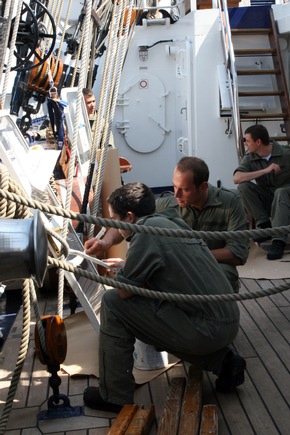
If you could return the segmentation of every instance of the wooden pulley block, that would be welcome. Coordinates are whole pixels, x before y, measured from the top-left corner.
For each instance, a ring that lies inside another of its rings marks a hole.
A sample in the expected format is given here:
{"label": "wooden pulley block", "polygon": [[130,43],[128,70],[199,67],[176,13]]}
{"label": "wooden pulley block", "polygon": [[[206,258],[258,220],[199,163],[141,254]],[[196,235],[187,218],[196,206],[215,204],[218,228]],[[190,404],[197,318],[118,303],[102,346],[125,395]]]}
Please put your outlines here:
{"label": "wooden pulley block", "polygon": [[32,69],[29,78],[28,85],[28,89],[33,91],[44,95],[48,95],[49,89],[51,85],[51,77],[55,86],[58,86],[63,70],[63,62],[61,59],[57,61],[55,56],[51,56],[51,58],[43,63],[40,67],[36,67]]}
{"label": "wooden pulley block", "polygon": [[34,57],[33,67],[32,68],[29,77],[28,81],[28,85],[33,85],[37,79],[37,76],[40,74],[41,68],[38,64],[38,57],[40,57],[40,49],[36,49],[36,54],[38,55]]}
{"label": "wooden pulley block", "polygon": [[41,319],[44,331],[47,350],[47,354],[42,348],[38,328],[36,323],[35,330],[35,346],[40,362],[45,365],[58,365],[64,362],[66,357],[67,349],[67,338],[66,334],[65,325],[61,317],[57,315],[50,315],[46,316],[41,316]]}
{"label": "wooden pulley block", "polygon": [[[134,9],[132,9],[130,20],[130,21],[129,25],[131,26],[134,22],[136,18],[136,10]],[[123,27],[125,27],[126,26],[129,14],[129,8],[127,7],[125,11],[123,23]]]}

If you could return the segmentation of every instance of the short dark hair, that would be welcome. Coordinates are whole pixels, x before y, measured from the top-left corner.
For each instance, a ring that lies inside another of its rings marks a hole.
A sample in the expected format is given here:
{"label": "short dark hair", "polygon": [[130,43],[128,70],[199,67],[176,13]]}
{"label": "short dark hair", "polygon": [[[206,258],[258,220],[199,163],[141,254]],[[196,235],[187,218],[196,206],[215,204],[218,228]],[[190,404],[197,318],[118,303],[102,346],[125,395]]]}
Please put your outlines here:
{"label": "short dark hair", "polygon": [[91,96],[94,96],[94,91],[93,93],[92,89],[88,88],[84,88],[83,87],[82,92],[84,96],[89,96],[87,97]]}
{"label": "short dark hair", "polygon": [[155,198],[153,193],[149,187],[142,183],[138,182],[134,182],[125,184],[114,191],[112,193],[108,198],[107,202],[118,215],[123,219],[124,219],[129,211],[133,212],[137,217],[149,215],[155,212]]}
{"label": "short dark hair", "polygon": [[202,159],[195,157],[182,157],[177,164],[176,169],[181,172],[191,171],[193,176],[193,184],[197,187],[199,187],[203,182],[207,182],[209,178],[209,169],[207,165]]}
{"label": "short dark hair", "polygon": [[250,134],[253,140],[256,141],[259,139],[261,140],[264,145],[268,145],[270,141],[268,130],[264,126],[260,124],[256,124],[249,127],[245,130],[245,134]]}

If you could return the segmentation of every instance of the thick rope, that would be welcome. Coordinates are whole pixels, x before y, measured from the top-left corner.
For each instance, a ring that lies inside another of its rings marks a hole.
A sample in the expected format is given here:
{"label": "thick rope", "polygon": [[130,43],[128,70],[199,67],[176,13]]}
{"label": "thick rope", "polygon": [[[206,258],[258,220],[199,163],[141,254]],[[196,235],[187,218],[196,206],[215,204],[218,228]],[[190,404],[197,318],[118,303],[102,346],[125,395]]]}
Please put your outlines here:
{"label": "thick rope", "polygon": [[[6,47],[8,47],[10,33],[12,21],[12,15],[14,10],[15,0],[6,0],[5,7],[3,15],[4,22],[3,23],[2,30],[3,32],[0,39],[2,46],[0,49],[0,93],[1,93],[2,77],[4,72],[5,58]],[[6,96],[7,88],[2,93],[0,100],[0,109],[4,108],[4,104]],[[2,58],[1,56],[2,52]]]}
{"label": "thick rope", "polygon": [[228,301],[239,301],[258,298],[268,296],[286,291],[290,288],[290,282],[273,288],[263,289],[250,292],[229,294],[213,295],[196,295],[169,293],[138,287],[123,283],[110,278],[105,278],[71,265],[70,263],[60,261],[51,257],[48,257],[48,264],[55,266],[72,273],[77,274],[102,284],[110,286],[115,288],[119,288],[138,295],[153,298],[174,302],[179,301],[179,302],[194,303],[197,301],[201,302]]}
{"label": "thick rope", "polygon": [[[97,215],[97,205],[99,204],[101,192],[101,188],[103,181],[104,171],[108,147],[109,137],[114,116],[121,78],[121,74],[127,48],[129,28],[133,5],[133,1],[131,1],[127,9],[124,1],[123,5],[123,9],[120,10],[119,22],[119,26],[116,25],[117,33],[114,39],[119,35],[118,39],[117,48],[112,48],[114,51],[114,57],[115,61],[112,65],[111,77],[111,85],[108,102],[102,140],[100,160],[100,166],[98,173],[96,186],[97,192],[97,200],[93,202],[93,207],[92,214]],[[121,37],[126,10],[128,10],[128,14],[124,34],[122,38]],[[91,225],[89,228],[89,237],[92,237],[94,233],[94,229]],[[111,52],[108,52],[108,56],[110,56]]]}
{"label": "thick rope", "polygon": [[[96,128],[93,134],[93,139],[92,162],[96,162],[97,144],[99,144],[103,130],[105,126],[103,120],[104,113],[106,112],[105,107],[108,100],[109,84],[113,85],[112,70],[115,54],[115,50],[118,28],[117,21],[121,13],[121,7],[118,7],[117,1],[113,3],[112,19],[110,23],[109,36],[103,73],[98,107],[97,111]],[[100,200],[101,191],[107,152],[107,148],[103,147],[99,158],[96,182],[93,188],[93,196],[91,208],[91,214],[96,215],[98,211]],[[88,232],[88,238],[92,237],[95,229],[89,225]]]}
{"label": "thick rope", "polygon": [[[0,107],[4,107],[6,96],[7,91],[9,83],[9,79],[10,75],[12,62],[14,55],[14,51],[16,43],[20,21],[22,9],[23,0],[19,0],[18,2],[18,6],[16,15],[13,28],[12,35],[10,43],[10,49],[8,59],[5,76],[4,81],[3,89],[1,98],[0,99]],[[11,14],[11,9],[10,12]]]}
{"label": "thick rope", "polygon": [[[77,155],[78,127],[80,122],[81,112],[82,90],[85,86],[89,60],[90,42],[92,25],[91,18],[92,0],[87,0],[86,5],[83,34],[84,36],[82,47],[82,56],[77,97],[73,136],[71,147],[71,154],[69,164],[69,171],[67,183],[65,209],[69,209],[71,202],[76,155]],[[64,274],[61,270],[59,274],[58,297],[58,313],[61,318],[63,315],[63,305],[64,283]],[[68,220],[66,217],[63,223],[62,235],[65,238],[68,233]]]}
{"label": "thick rope", "polygon": [[[60,59],[62,52],[62,48],[64,41],[66,33],[66,30],[68,26],[69,18],[71,10],[72,2],[72,0],[69,0],[66,13],[65,19],[63,27],[60,41],[57,54],[54,68],[52,76],[55,77],[57,73],[57,69],[59,65]],[[57,23],[55,23],[56,25],[56,27],[57,29],[60,21],[60,13],[59,15],[59,19]],[[64,3],[62,0],[61,4],[61,8],[63,8]]]}
{"label": "thick rope", "polygon": [[[2,198],[0,201],[0,217],[3,218],[18,219],[30,217],[30,211],[26,205],[21,204],[17,205],[14,201],[12,201]],[[4,165],[0,163],[0,187],[3,188],[3,191],[10,192],[16,195],[20,198],[26,196],[26,195],[20,186],[10,177],[7,169]]]}
{"label": "thick rope", "polygon": [[211,239],[218,240],[231,239],[238,240],[242,237],[249,239],[259,237],[281,235],[288,235],[290,232],[290,225],[280,227],[254,230],[224,231],[204,231],[169,229],[133,224],[97,217],[91,215],[81,214],[75,212],[36,201],[25,197],[21,197],[17,194],[0,189],[0,197],[7,199],[34,209],[38,209],[44,212],[91,224],[95,224],[102,227],[129,230],[137,233],[141,233],[171,237],[191,238],[208,240]]}
{"label": "thick rope", "polygon": [[[253,230],[230,232],[204,232],[177,230],[166,230],[161,228],[149,227],[145,227],[141,225],[134,225],[101,218],[93,218],[92,216],[82,215],[76,213],[28,199],[22,192],[20,197],[17,187],[10,182],[6,168],[0,164],[0,186],[5,188],[0,190],[0,206],[2,214],[4,205],[6,210],[10,208],[7,204],[11,202],[24,206],[23,210],[27,207],[34,208],[54,214],[71,218],[75,220],[82,219],[86,222],[94,222],[106,226],[129,229],[136,232],[143,232],[149,234],[154,234],[178,237],[211,238],[216,235],[219,238],[236,238],[242,236],[261,235],[277,233],[289,234],[290,230],[290,226],[264,230]],[[275,294],[280,293],[290,288],[290,283],[284,284],[280,286],[272,288],[258,290],[253,292],[217,295],[191,295],[171,293],[166,293],[147,289],[122,283],[110,278],[104,278],[79,268],[74,267],[70,264],[48,256],[48,264],[69,272],[80,275],[102,284],[108,285],[115,288],[120,288],[135,294],[147,297],[170,301],[174,302],[179,301],[189,303],[194,303],[197,301],[212,302],[217,301],[239,301],[259,298]],[[33,286],[29,284],[29,280],[25,280],[23,291],[23,323],[21,344],[17,363],[13,375],[4,409],[0,421],[0,435],[4,434],[7,423],[12,406],[20,376],[27,352],[29,340],[30,312],[29,290],[30,289],[32,300],[36,298],[33,292]],[[67,256],[69,248],[65,241],[51,230],[50,235],[59,239],[65,248]],[[40,318],[39,313],[36,308],[36,319]],[[40,332],[40,338],[44,343],[44,338]],[[41,322],[37,320],[37,324],[39,327]],[[9,192],[9,187],[12,188],[13,192]],[[33,303],[35,308],[36,300]],[[45,343],[42,348],[45,349]]]}

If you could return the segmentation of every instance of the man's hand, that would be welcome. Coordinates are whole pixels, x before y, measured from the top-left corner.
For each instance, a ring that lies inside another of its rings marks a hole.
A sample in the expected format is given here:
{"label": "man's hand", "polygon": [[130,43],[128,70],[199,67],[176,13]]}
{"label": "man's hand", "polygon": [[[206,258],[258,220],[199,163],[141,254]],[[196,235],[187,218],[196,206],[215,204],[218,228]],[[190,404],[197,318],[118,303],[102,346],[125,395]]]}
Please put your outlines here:
{"label": "man's hand", "polygon": [[125,299],[130,298],[134,296],[134,293],[132,293],[123,289],[117,289],[117,292],[119,296],[121,299]]}
{"label": "man's hand", "polygon": [[256,171],[248,172],[243,172],[239,171],[235,172],[233,179],[234,183],[238,184],[252,180],[273,172],[273,173],[278,174],[281,170],[280,166],[279,165],[275,163],[271,163],[270,165],[265,168]]}
{"label": "man's hand", "polygon": [[270,173],[275,172],[273,173],[278,174],[281,170],[280,166],[279,165],[275,163],[271,163],[267,168],[267,173]]}
{"label": "man's hand", "polygon": [[84,244],[85,253],[89,255],[104,258],[105,256],[106,251],[112,246],[120,243],[124,240],[122,236],[117,229],[111,228],[106,232],[106,233],[102,239],[92,238],[86,241]]}
{"label": "man's hand", "polygon": [[111,246],[109,242],[110,241],[108,241],[104,239],[96,239],[95,237],[88,240],[84,243],[84,249],[86,254],[92,256],[100,257],[104,257],[106,252]]}

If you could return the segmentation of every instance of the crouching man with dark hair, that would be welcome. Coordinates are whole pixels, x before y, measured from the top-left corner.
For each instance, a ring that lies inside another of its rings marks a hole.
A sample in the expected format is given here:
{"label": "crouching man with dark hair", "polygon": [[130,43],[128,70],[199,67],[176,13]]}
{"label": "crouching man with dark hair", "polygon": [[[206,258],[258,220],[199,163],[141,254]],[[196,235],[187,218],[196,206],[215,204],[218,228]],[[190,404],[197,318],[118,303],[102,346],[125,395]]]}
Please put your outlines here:
{"label": "crouching man with dark hair", "polygon": [[[99,368],[100,372],[99,387],[88,387],[84,393],[84,403],[91,408],[119,412],[124,404],[133,404],[135,385],[133,374],[133,355],[135,338],[184,360],[203,370],[211,371],[218,376],[216,380],[216,391],[230,394],[236,387],[244,382],[245,360],[228,347],[237,335],[239,327],[239,310],[236,302],[222,301],[209,302],[196,299],[190,302],[163,300],[136,295],[125,290],[116,288],[105,293],[102,300],[99,352]],[[233,290],[220,266],[203,241],[197,239],[138,233],[129,230],[119,229],[122,236],[130,242],[126,260],[115,276],[116,281],[161,292],[192,295],[209,295],[232,294]],[[115,190],[108,199],[110,217],[118,221],[170,230],[191,230],[172,207],[160,213],[155,213],[155,202],[154,195],[148,187],[140,183],[129,183]],[[120,266],[121,259],[108,260],[108,264]]]}

